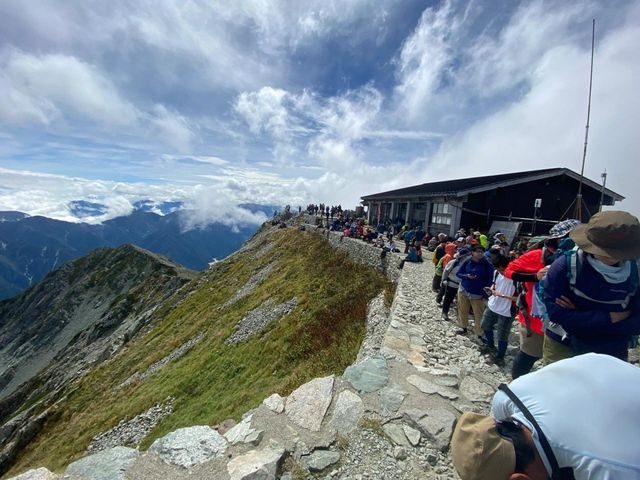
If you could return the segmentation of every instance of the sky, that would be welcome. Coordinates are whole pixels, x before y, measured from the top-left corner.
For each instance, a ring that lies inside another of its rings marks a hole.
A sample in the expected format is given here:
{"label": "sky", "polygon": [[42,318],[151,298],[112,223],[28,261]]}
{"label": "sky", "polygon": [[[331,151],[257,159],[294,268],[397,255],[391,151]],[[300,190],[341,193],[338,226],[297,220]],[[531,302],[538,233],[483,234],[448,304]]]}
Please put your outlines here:
{"label": "sky", "polygon": [[78,201],[103,204],[108,208],[82,220],[94,223],[130,213],[136,200],[179,201],[195,212],[194,223],[221,221],[255,224],[262,219],[236,207],[241,203],[305,206],[311,202],[355,208],[361,196],[425,182],[552,167],[567,167],[580,172],[587,111],[592,18],[596,19],[593,94],[585,175],[598,182],[606,168],[608,187],[627,198],[616,206],[640,216],[640,195],[635,168],[640,147],[640,54],[640,0],[581,1],[333,0],[278,1],[100,0],[0,0],[0,210],[14,210],[77,222],[69,206]]}

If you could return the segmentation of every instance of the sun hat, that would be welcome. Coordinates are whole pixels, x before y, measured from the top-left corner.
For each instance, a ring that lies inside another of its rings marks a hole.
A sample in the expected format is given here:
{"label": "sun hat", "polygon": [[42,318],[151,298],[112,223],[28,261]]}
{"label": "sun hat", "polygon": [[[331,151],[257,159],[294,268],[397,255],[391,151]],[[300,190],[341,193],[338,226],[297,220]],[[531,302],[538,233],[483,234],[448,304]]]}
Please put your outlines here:
{"label": "sun hat", "polygon": [[466,412],[461,416],[456,425],[451,442],[452,457],[454,466],[462,480],[507,480],[515,470],[516,460],[515,448],[511,441],[499,435],[496,426],[496,421],[491,417],[470,412]]}
{"label": "sun hat", "polygon": [[531,248],[539,244],[549,238],[547,235],[542,235],[540,236],[535,236],[528,240],[527,244],[527,248]]}
{"label": "sun hat", "polygon": [[576,219],[568,219],[563,221],[562,221],[552,227],[549,232],[550,238],[561,238],[567,235],[572,230],[582,222]]}
{"label": "sun hat", "polygon": [[640,223],[636,217],[627,212],[621,211],[606,211],[594,214],[587,224],[582,224],[573,229],[569,235],[582,250],[588,253],[605,256],[620,260],[632,260],[640,258]]}

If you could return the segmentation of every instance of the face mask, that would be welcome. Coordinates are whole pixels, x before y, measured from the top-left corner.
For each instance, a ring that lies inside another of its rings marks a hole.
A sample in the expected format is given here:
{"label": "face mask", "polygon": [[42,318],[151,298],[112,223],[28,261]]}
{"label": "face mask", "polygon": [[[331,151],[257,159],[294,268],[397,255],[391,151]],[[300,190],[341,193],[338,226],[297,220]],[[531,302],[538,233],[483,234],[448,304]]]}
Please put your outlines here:
{"label": "face mask", "polygon": [[624,261],[619,265],[611,266],[602,262],[591,255],[586,256],[588,262],[597,272],[601,274],[608,283],[617,284],[624,283],[629,278],[631,270],[631,265],[630,261]]}

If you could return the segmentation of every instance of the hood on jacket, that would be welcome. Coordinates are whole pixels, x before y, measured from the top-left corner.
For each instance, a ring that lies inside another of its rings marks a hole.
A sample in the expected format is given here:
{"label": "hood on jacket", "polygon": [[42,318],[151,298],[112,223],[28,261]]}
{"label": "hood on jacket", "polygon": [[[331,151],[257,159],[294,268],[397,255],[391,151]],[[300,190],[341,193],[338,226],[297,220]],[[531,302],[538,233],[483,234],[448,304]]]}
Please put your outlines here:
{"label": "hood on jacket", "polygon": [[452,256],[455,254],[456,250],[456,245],[453,243],[447,243],[445,246],[445,253],[451,256]]}

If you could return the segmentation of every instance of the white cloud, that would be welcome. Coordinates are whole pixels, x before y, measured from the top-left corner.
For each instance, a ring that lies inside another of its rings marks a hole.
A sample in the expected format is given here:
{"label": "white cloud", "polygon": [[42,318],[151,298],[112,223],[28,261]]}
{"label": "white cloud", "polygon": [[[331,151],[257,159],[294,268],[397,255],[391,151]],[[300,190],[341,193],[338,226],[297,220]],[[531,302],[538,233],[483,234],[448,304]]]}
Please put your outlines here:
{"label": "white cloud", "polygon": [[589,11],[593,12],[593,5],[589,2],[571,4],[569,1],[560,8],[550,8],[549,2],[535,1],[525,3],[519,7],[505,27],[497,36],[481,35],[478,39],[467,46],[467,63],[460,71],[457,80],[465,88],[471,88],[476,95],[489,96],[514,86],[522,82],[530,82],[535,75],[540,59],[549,51],[564,45],[572,45],[579,37],[586,38],[574,30],[575,25],[580,24],[587,26],[584,18],[589,18]]}
{"label": "white cloud", "polygon": [[[546,52],[535,65],[535,70],[530,78],[531,90],[520,99],[445,141],[441,150],[429,164],[429,177],[437,179],[454,177],[464,172],[466,176],[540,168],[565,166],[579,172],[582,158],[588,92],[589,50],[572,47],[558,48]],[[609,173],[607,186],[630,198],[619,206],[640,214],[640,205],[635,178],[636,153],[640,148],[640,138],[634,133],[640,121],[640,97],[630,94],[640,83],[640,63],[628,61],[635,55],[635,47],[640,41],[640,27],[630,25],[607,36],[600,41],[596,50],[591,125],[585,174],[597,182],[605,167]]]}
{"label": "white cloud", "polygon": [[396,89],[396,94],[399,98],[401,111],[411,119],[415,117],[427,107],[432,98],[441,87],[446,73],[454,57],[457,41],[456,36],[462,24],[464,17],[454,15],[455,11],[451,0],[446,0],[443,5],[438,8],[427,8],[423,13],[414,33],[405,42],[399,55],[397,72],[398,82]]}
{"label": "white cloud", "polygon": [[154,138],[163,138],[166,144],[171,146],[178,151],[186,153],[190,151],[190,147],[194,134],[190,127],[187,119],[183,116],[176,112],[169,111],[165,106],[159,104],[154,106],[153,110],[148,120],[154,131]]}
{"label": "white cloud", "polygon": [[138,114],[133,106],[122,99],[110,81],[96,68],[73,57],[62,55],[48,55],[40,56],[9,49],[0,53],[0,87],[8,101],[0,103],[0,122],[9,123],[22,123],[35,122],[47,125],[56,120],[74,115],[99,123],[103,122],[113,126],[130,126],[137,121]]}

